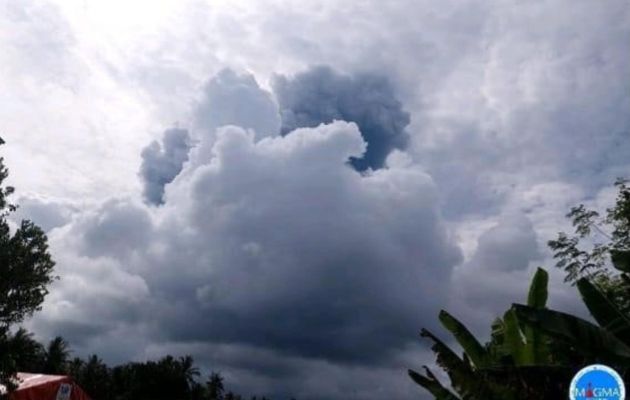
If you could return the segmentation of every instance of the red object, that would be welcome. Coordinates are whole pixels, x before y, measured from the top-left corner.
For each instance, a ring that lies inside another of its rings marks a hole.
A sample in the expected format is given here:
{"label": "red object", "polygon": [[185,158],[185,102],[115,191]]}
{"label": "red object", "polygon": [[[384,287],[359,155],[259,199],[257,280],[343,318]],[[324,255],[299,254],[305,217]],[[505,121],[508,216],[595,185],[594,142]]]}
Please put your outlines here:
{"label": "red object", "polygon": [[18,373],[17,375],[19,382],[18,388],[10,394],[9,400],[92,400],[69,376],[48,375],[24,373]]}

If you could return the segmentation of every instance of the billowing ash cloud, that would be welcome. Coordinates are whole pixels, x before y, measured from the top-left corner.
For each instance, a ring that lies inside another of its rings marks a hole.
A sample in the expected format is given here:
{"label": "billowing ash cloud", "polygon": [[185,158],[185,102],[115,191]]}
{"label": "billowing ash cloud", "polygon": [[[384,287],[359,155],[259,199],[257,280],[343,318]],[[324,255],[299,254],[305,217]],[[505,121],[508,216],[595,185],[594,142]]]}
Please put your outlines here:
{"label": "billowing ash cloud", "polygon": [[[362,155],[366,145],[355,123],[339,121],[313,128],[301,128],[288,135],[255,139],[253,132],[232,125],[218,129],[207,163],[186,163],[180,176],[166,187],[166,205],[157,209],[127,201],[111,201],[60,230],[55,230],[50,246],[62,254],[64,281],[56,284],[43,312],[32,322],[38,331],[68,335],[85,349],[129,348],[137,345],[134,357],[142,357],[147,348],[132,339],[121,345],[119,335],[138,334],[148,343],[176,348],[231,346],[237,354],[257,352],[268,355],[257,370],[243,358],[225,367],[258,381],[279,379],[285,365],[324,365],[327,372],[347,365],[362,369],[369,364],[381,368],[402,370],[398,355],[417,344],[416,331],[423,326],[434,326],[437,308],[447,300],[450,273],[461,257],[440,218],[433,182],[418,166],[403,162],[388,162],[389,168],[362,175],[346,164],[349,157]],[[71,289],[72,285],[90,288],[105,279],[109,282],[99,292],[98,305]],[[326,398],[359,398],[359,394],[337,381]],[[129,243],[118,243],[116,238],[129,229]],[[225,362],[208,356],[208,365]]]}
{"label": "billowing ash cloud", "polygon": [[173,128],[165,131],[162,140],[162,145],[158,141],[154,141],[142,150],[142,163],[140,169],[140,175],[143,180],[144,186],[143,195],[146,202],[150,204],[157,205],[163,204],[164,186],[172,182],[182,169],[183,164],[188,160],[188,154],[191,146],[188,131],[183,129]]}
{"label": "billowing ash cloud", "polygon": [[410,121],[410,117],[396,97],[390,82],[384,76],[369,74],[359,74],[355,76],[340,75],[328,67],[320,66],[308,70],[290,78],[278,76],[272,84],[280,106],[282,118],[282,134],[287,134],[299,127],[314,127],[322,123],[329,123],[335,120],[343,120],[357,123],[363,138],[367,143],[367,150],[364,155],[351,158],[351,163],[355,169],[362,171],[368,168],[375,169],[383,167],[387,155],[394,149],[405,149],[409,137],[405,130]]}
{"label": "billowing ash cloud", "polygon": [[196,165],[207,162],[212,156],[212,148],[214,144],[217,128],[228,125],[238,126],[253,131],[256,138],[276,136],[280,133],[280,117],[277,106],[271,94],[267,91],[261,88],[253,75],[245,73],[240,74],[230,69],[223,69],[206,83],[201,98],[193,111],[193,128],[194,136],[198,143],[191,153],[191,164]]}
{"label": "billowing ash cloud", "polygon": [[[180,266],[156,285],[170,287],[169,297],[174,303],[164,315],[161,330],[182,341],[203,340],[246,343],[295,355],[351,362],[376,361],[415,340],[412,334],[422,324],[422,315],[432,315],[443,296],[440,286],[448,280],[450,268],[459,260],[459,252],[450,242],[436,209],[431,178],[414,166],[384,169],[364,177],[344,164],[346,160],[363,152],[365,145],[355,124],[338,121],[329,125],[299,129],[284,137],[266,138],[257,142],[241,128],[229,127],[222,129],[213,148],[213,159],[167,189],[170,206],[187,214],[188,240],[196,255],[193,259],[168,262]],[[185,254],[191,250],[173,249],[167,254]],[[417,302],[417,293],[423,293],[427,300]],[[161,254],[154,262],[163,262],[165,254]]]}
{"label": "billowing ash cloud", "polygon": [[239,74],[230,69],[224,69],[211,79],[205,86],[202,98],[196,108],[194,118],[195,127],[202,134],[208,133],[213,134],[216,128],[227,125],[235,125],[247,129],[255,130],[257,137],[278,135],[280,128],[280,117],[275,103],[270,93],[260,88],[253,75],[245,73]]}

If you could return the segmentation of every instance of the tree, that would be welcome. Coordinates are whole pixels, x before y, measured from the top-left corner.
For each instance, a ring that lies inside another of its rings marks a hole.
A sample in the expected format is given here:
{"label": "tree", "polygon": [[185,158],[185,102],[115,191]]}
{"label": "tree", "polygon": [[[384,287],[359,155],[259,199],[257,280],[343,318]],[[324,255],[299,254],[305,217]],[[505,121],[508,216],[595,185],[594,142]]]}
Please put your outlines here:
{"label": "tree", "polygon": [[566,274],[565,281],[575,284],[582,278],[587,278],[601,290],[609,300],[627,315],[630,315],[630,188],[627,180],[618,179],[615,185],[618,189],[618,193],[614,206],[607,209],[603,218],[598,211],[587,209],[583,204],[573,207],[567,215],[572,221],[575,231],[573,235],[561,232],[556,239],[548,242],[549,247],[554,251],[554,257],[558,260],[556,266],[563,269]]}
{"label": "tree", "polygon": [[187,356],[180,357],[179,361],[181,372],[185,379],[187,383],[190,391],[192,389],[195,383],[195,378],[199,376],[199,368],[194,366],[194,360],[192,356],[186,355]]}
{"label": "tree", "polygon": [[206,385],[207,386],[208,396],[209,400],[222,400],[224,391],[223,377],[219,373],[213,372],[209,375],[209,379]]}
{"label": "tree", "polygon": [[[16,229],[12,229],[8,220],[9,215],[16,210],[17,206],[9,202],[9,197],[14,191],[13,187],[2,185],[8,176],[8,170],[4,164],[4,158],[0,156],[0,383],[11,389],[16,385],[12,378],[17,370],[17,356],[11,343],[9,330],[12,325],[20,322],[26,317],[39,310],[44,299],[48,292],[47,287],[54,279],[53,273],[54,263],[48,251],[47,238],[43,230],[28,220],[22,220]],[[5,143],[0,137],[0,145]]]}
{"label": "tree", "polygon": [[22,371],[26,371],[37,372],[42,370],[45,362],[46,353],[43,346],[33,338],[33,334],[21,327],[10,337],[9,342],[17,370]]}
{"label": "tree", "polygon": [[[84,373],[85,362],[77,356],[67,363],[67,371],[68,375],[72,377],[76,382],[82,382]],[[83,384],[79,385],[85,389]]]}
{"label": "tree", "polygon": [[49,374],[63,374],[67,372],[67,366],[70,353],[68,343],[61,337],[59,336],[50,341],[46,352],[44,368],[43,372]]}
{"label": "tree", "polygon": [[76,380],[84,390],[93,398],[104,399],[111,391],[110,383],[111,381],[109,369],[97,355],[91,355],[84,364],[80,374],[80,378]]}

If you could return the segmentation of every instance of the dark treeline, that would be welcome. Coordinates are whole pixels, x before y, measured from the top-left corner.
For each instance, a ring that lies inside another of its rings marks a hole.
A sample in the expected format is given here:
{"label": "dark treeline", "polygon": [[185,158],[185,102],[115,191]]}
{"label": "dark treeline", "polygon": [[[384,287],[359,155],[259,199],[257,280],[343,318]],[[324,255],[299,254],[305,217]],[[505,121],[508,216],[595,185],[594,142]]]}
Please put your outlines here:
{"label": "dark treeline", "polygon": [[[213,372],[205,380],[201,379],[199,369],[195,366],[193,358],[189,355],[177,358],[169,355],[155,361],[135,362],[109,367],[96,355],[92,355],[85,359],[70,357],[71,351],[66,341],[60,337],[56,337],[45,346],[35,340],[32,335],[21,327],[9,339],[9,345],[16,356],[15,361],[18,371],[34,373],[69,375],[95,400],[245,400],[245,397],[228,390],[224,387],[223,378],[219,373]],[[252,396],[250,400],[271,400],[264,397]]]}

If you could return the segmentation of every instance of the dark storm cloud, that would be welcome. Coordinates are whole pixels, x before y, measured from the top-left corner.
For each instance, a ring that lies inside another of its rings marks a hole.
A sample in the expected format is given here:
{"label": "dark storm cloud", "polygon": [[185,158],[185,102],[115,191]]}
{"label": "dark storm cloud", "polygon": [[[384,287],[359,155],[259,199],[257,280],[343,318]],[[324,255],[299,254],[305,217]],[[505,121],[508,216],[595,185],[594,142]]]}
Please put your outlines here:
{"label": "dark storm cloud", "polygon": [[163,204],[164,187],[174,179],[182,169],[183,164],[188,160],[188,154],[191,146],[188,131],[183,129],[174,128],[164,131],[161,145],[158,141],[154,141],[142,151],[142,163],[140,169],[140,175],[143,180],[144,186],[143,195],[148,204],[158,205]]}
{"label": "dark storm cloud", "polygon": [[372,74],[359,74],[355,76],[348,76],[340,74],[328,67],[320,66],[308,70],[291,77],[277,76],[273,83],[274,91],[278,99],[282,118],[282,134],[287,134],[299,127],[314,127],[322,123],[329,123],[336,119],[354,122],[359,126],[362,136],[367,143],[367,150],[364,155],[352,158],[351,163],[357,170],[362,171],[368,168],[377,169],[383,167],[387,155],[394,149],[405,149],[409,137],[405,129],[410,121],[410,117],[396,97],[393,87],[386,77]]}

